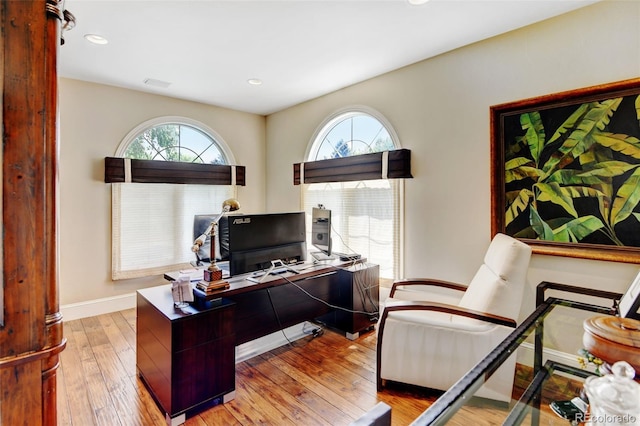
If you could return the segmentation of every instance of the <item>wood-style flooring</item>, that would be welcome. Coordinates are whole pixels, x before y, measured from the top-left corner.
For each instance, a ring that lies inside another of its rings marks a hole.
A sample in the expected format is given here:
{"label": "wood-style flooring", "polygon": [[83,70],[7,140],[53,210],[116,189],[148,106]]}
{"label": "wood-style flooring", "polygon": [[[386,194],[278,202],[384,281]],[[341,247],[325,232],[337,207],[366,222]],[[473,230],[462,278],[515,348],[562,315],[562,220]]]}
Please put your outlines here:
{"label": "wood-style flooring", "polygon": [[[317,339],[311,335],[236,365],[236,398],[225,404],[213,407],[187,419],[186,425],[348,425],[381,401],[392,406],[392,425],[408,425],[438,398],[439,392],[391,385],[380,393],[376,392],[375,373],[376,333],[369,332],[352,341],[337,333],[328,330]],[[135,308],[122,311],[63,323],[67,346],[61,354],[61,362],[57,377],[58,425],[118,425],[122,426],[166,424],[163,414],[138,376],[136,370]],[[463,408],[449,423],[455,425],[501,425],[505,408],[479,404]],[[544,420],[546,424],[567,424],[552,415]]]}
{"label": "wood-style flooring", "polygon": [[[319,338],[306,337],[236,365],[236,394],[234,400],[207,410],[186,420],[188,425],[347,425],[369,410],[380,400],[392,406],[393,425],[407,425],[420,414],[437,398],[438,394],[404,389],[376,392],[375,375],[375,332],[369,332],[353,342],[338,334],[328,330]],[[58,370],[58,425],[165,425],[165,418],[136,372],[135,308],[114,313],[65,322],[63,331],[68,345],[61,355],[61,364]]]}

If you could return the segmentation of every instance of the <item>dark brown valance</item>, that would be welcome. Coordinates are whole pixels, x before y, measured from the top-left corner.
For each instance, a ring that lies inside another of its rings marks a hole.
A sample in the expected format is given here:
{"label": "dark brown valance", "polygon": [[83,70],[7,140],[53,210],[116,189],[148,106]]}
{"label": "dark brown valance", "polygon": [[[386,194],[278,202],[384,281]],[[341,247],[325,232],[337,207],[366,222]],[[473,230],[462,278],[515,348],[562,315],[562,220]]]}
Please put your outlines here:
{"label": "dark brown valance", "polygon": [[388,178],[412,178],[411,171],[410,150],[405,149],[396,150],[366,154],[294,164],[294,185],[305,183],[340,182],[381,179]]}
{"label": "dark brown valance", "polygon": [[130,159],[110,157],[105,157],[105,183],[128,182],[152,183],[200,184],[211,185],[238,185],[245,186],[245,166],[218,165],[167,161]]}

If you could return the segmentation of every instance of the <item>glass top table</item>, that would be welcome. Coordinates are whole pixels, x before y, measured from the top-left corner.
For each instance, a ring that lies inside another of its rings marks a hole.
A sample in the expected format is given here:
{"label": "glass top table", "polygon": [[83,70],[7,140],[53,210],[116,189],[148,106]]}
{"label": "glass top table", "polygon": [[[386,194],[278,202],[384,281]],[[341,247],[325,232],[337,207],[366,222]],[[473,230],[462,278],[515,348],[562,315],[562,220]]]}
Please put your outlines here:
{"label": "glass top table", "polygon": [[[617,293],[588,289],[543,281],[537,288],[537,309],[528,317],[501,343],[414,421],[412,425],[469,425],[521,425],[566,425],[572,422],[556,414],[551,407],[551,403],[565,403],[581,395],[585,378],[595,374],[595,366],[590,363],[585,364],[581,355],[584,320],[597,315],[613,315],[617,310],[617,304],[622,295]],[[508,360],[513,361],[514,356],[516,360],[516,369],[511,403],[499,402],[474,397],[475,393],[491,376],[496,370]],[[545,297],[546,290],[561,294],[578,293],[582,302],[556,297]],[[600,305],[605,298],[611,301],[613,306],[609,307]]]}

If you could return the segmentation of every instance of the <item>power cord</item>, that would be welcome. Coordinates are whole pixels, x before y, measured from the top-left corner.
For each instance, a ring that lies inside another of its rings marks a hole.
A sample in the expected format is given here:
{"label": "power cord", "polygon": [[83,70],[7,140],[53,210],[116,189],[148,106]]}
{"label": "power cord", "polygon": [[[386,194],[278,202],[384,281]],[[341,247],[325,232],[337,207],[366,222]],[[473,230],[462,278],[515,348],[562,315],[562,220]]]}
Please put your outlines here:
{"label": "power cord", "polygon": [[[371,321],[375,322],[379,313],[378,308],[373,301],[370,294],[371,287],[356,283],[358,289],[362,292],[368,293],[369,298],[376,311],[372,312],[356,310],[353,310],[328,303],[324,300],[313,295],[291,280],[287,277],[282,275],[281,278],[294,286],[310,298],[319,302],[331,308],[357,314],[361,314],[369,316]],[[289,345],[293,347],[293,344],[286,334],[271,295],[270,288],[266,288],[267,294],[279,328]],[[316,327],[309,331],[305,330],[306,322],[303,326],[303,334],[311,334],[315,338],[322,336],[325,330],[321,327]],[[341,268],[333,266],[334,269],[341,269]]]}
{"label": "power cord", "polygon": [[296,283],[292,281],[286,276],[280,276],[285,280],[297,288],[302,292],[312,299],[322,303],[331,308],[344,311],[351,313],[361,314],[366,315],[377,315],[379,312],[370,312],[357,310],[353,310],[339,306],[331,304],[328,302],[311,294]]}
{"label": "power cord", "polygon": [[269,287],[268,289],[267,287],[266,289],[271,306],[276,318],[276,320],[281,331],[283,335],[289,344],[289,345],[293,347],[293,345],[291,341],[287,336],[285,332],[280,319],[272,298]]}
{"label": "power cord", "polygon": [[304,334],[309,334],[313,336],[313,338],[316,338],[321,336],[325,333],[323,327],[319,326],[315,326],[312,330],[306,330],[308,322],[305,322],[303,326],[303,330],[302,330]]}
{"label": "power cord", "polygon": [[[293,347],[293,344],[286,334],[283,327],[271,295],[269,288],[266,288],[269,300],[277,322],[281,332],[287,341],[289,345]],[[302,330],[304,334],[311,334],[315,338],[322,336],[324,333],[324,329],[319,326],[314,328],[310,331],[306,329],[307,322],[305,322],[303,326],[303,330]]]}

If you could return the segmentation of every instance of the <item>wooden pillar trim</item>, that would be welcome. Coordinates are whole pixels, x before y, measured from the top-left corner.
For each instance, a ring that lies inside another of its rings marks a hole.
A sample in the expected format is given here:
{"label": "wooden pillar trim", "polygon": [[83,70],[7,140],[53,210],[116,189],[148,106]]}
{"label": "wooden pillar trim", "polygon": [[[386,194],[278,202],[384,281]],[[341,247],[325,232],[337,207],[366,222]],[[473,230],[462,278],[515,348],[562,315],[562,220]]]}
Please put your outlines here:
{"label": "wooden pillar trim", "polygon": [[14,357],[9,357],[0,359],[0,370],[11,368],[28,363],[39,361],[58,355],[66,346],[67,341],[65,337],[63,340],[55,346],[39,351],[24,353]]}
{"label": "wooden pillar trim", "polygon": [[56,423],[56,372],[59,365],[59,355],[67,344],[63,336],[62,317],[59,311],[58,285],[58,114],[57,60],[63,22],[67,28],[74,16],[61,10],[63,0],[0,1],[0,81],[2,142],[0,146],[2,210],[2,273],[0,305],[3,314],[0,318],[0,387],[11,392],[0,392],[0,424],[52,425]]}

